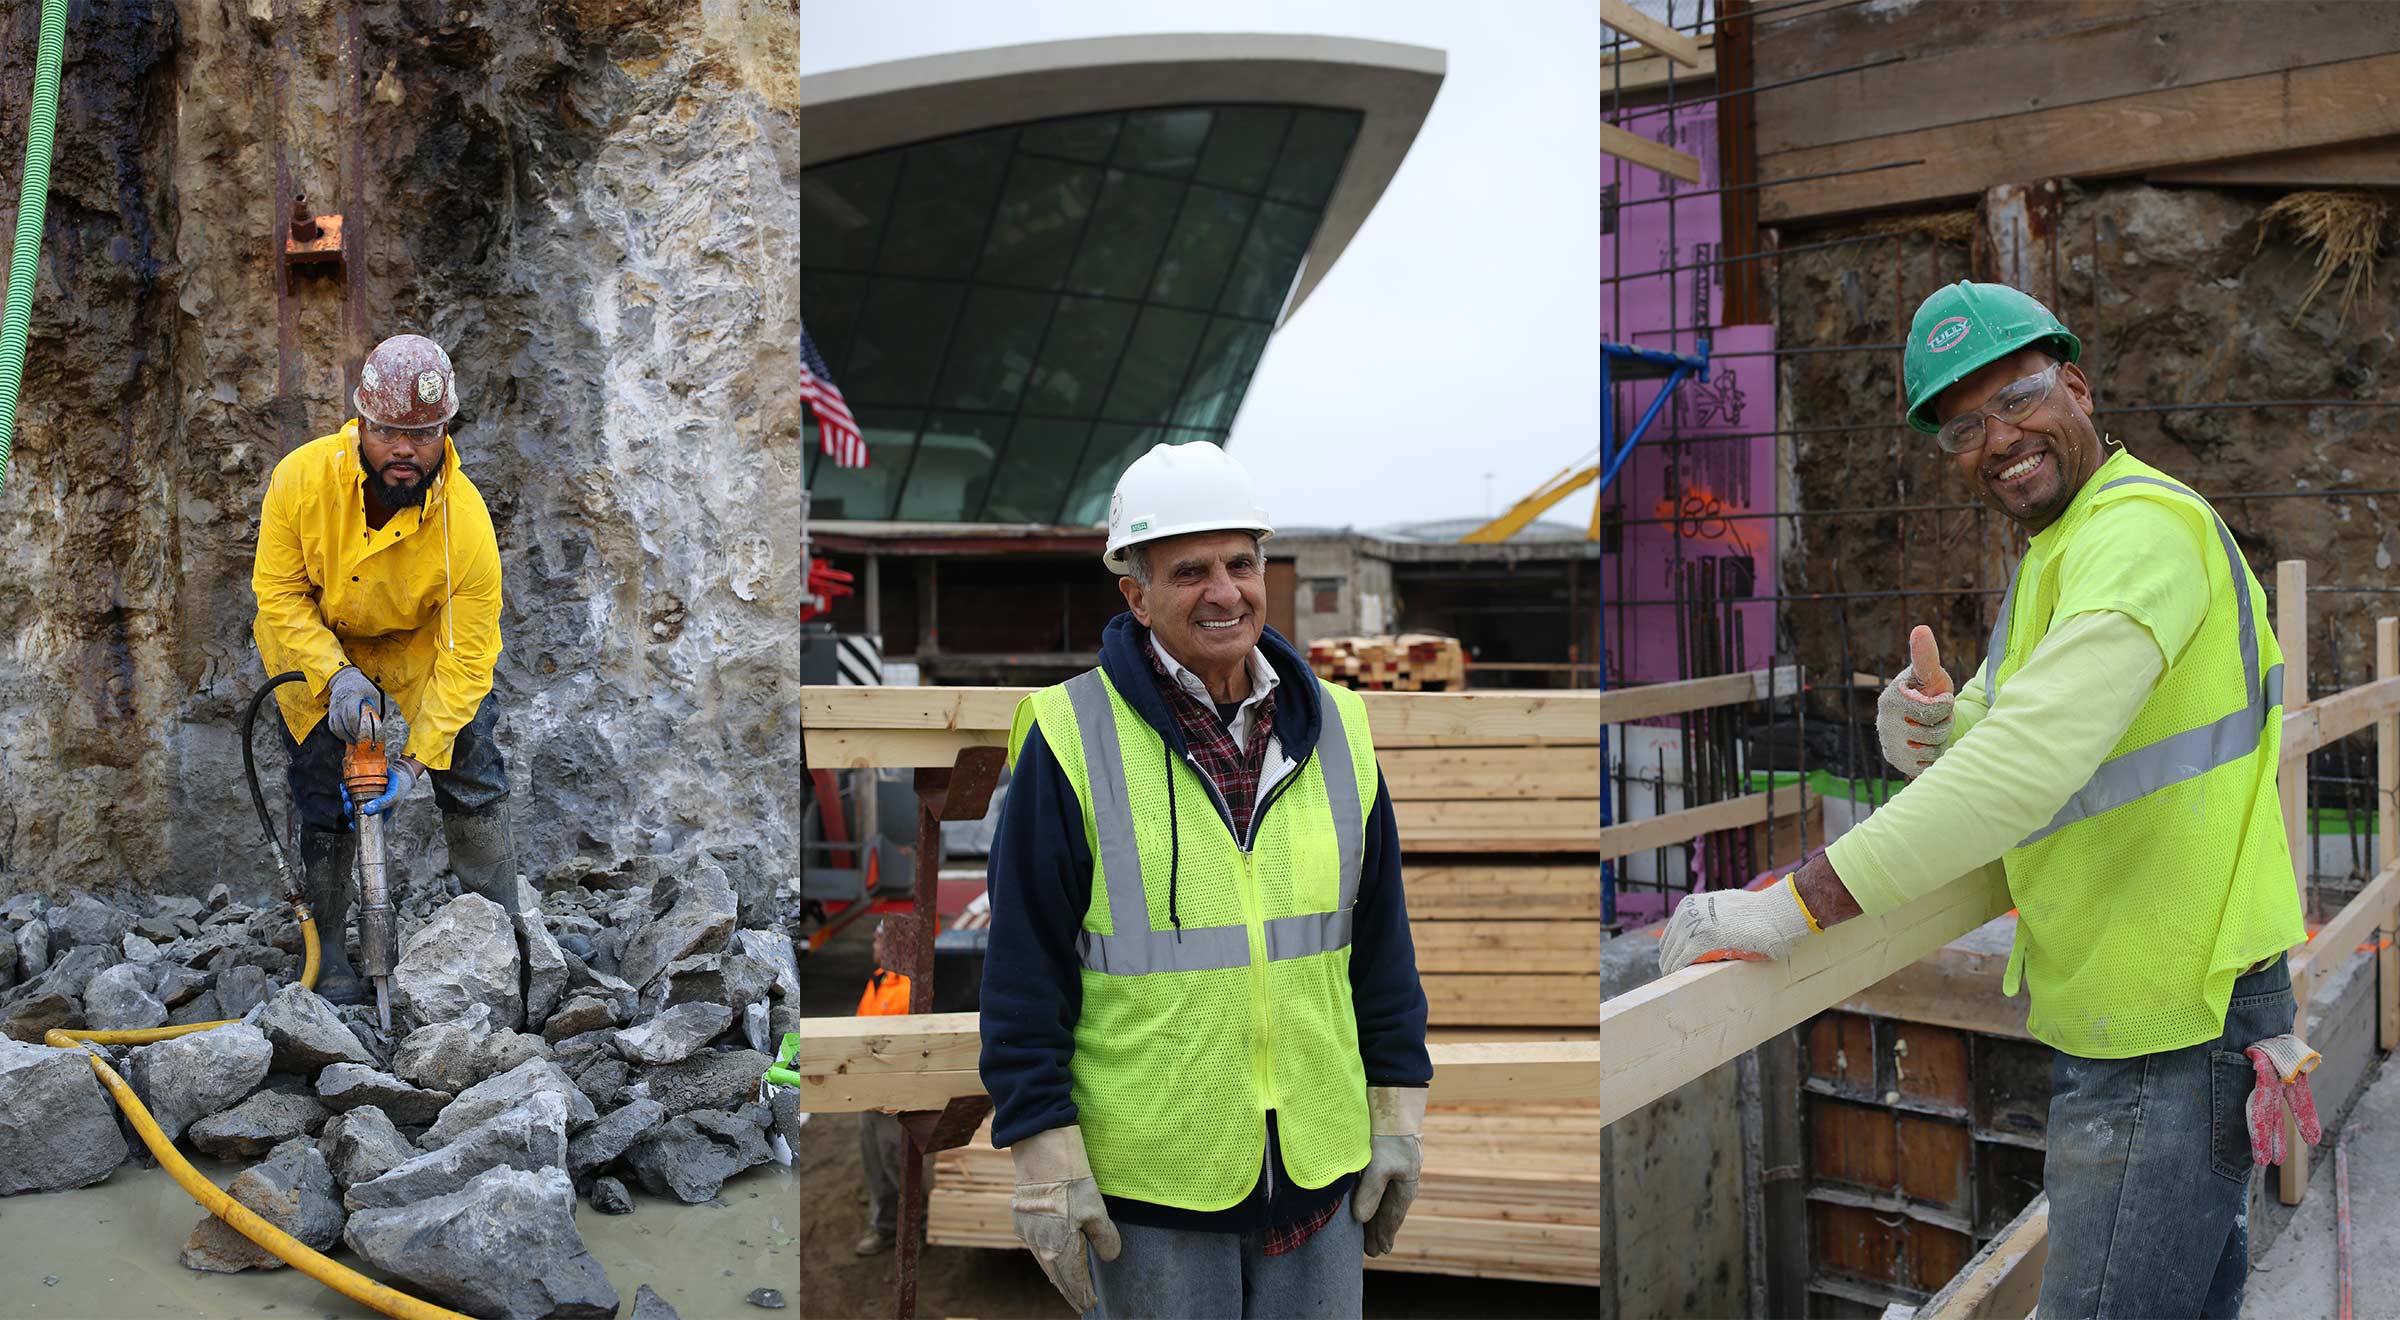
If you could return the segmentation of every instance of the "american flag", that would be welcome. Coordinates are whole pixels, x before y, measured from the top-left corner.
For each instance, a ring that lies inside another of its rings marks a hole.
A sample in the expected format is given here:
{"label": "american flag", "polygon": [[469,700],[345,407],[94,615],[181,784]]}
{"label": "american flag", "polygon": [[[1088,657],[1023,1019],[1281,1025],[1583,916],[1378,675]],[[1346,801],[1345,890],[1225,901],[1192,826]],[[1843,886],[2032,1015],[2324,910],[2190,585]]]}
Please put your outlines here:
{"label": "american flag", "polygon": [[803,325],[801,332],[801,399],[814,408],[819,423],[822,449],[838,468],[864,468],[868,462],[868,451],[859,428],[838,387],[832,382],[827,364]]}

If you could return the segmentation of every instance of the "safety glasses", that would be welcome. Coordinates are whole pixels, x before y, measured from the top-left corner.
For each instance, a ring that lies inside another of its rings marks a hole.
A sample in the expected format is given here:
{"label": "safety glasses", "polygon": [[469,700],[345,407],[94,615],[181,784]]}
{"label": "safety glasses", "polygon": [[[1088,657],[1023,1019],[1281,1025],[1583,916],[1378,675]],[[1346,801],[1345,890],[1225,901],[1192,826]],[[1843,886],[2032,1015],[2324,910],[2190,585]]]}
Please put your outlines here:
{"label": "safety glasses", "polygon": [[2020,425],[2031,417],[2049,398],[2055,387],[2061,364],[2054,362],[2043,371],[2017,380],[1999,390],[1979,408],[1952,418],[1941,426],[1935,437],[1942,451],[1955,455],[1971,453],[1983,448],[1987,438],[1986,418],[1995,417],[2013,426]]}

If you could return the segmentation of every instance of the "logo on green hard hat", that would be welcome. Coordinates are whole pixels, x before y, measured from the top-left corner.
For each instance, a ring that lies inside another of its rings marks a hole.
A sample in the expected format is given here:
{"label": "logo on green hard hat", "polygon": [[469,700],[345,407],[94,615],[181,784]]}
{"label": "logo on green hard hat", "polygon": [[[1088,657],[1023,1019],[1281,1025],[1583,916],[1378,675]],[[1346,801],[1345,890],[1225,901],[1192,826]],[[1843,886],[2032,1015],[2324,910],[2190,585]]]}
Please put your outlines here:
{"label": "logo on green hard hat", "polygon": [[1937,324],[1927,336],[1926,345],[1929,351],[1936,353],[1947,351],[1967,336],[1971,328],[1969,320],[1963,316],[1953,316]]}

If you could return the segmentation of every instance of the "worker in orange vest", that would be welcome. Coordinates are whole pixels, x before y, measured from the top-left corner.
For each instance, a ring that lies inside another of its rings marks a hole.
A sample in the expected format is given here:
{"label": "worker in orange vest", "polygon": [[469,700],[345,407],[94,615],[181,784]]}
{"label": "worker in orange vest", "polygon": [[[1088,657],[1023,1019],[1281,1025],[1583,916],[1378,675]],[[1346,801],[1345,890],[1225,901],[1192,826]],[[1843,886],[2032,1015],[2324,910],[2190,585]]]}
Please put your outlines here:
{"label": "worker in orange vest", "polygon": [[[868,1194],[870,1222],[867,1230],[853,1246],[857,1255],[870,1256],[891,1248],[896,1241],[902,1162],[909,1143],[896,1115],[872,1110],[860,1112],[860,1152]],[[893,936],[886,925],[879,924],[873,938],[873,954],[877,965],[864,990],[857,1011],[857,1016],[904,1015],[910,1011],[910,980],[885,968],[898,958]],[[923,1170],[925,1185],[930,1186],[932,1164],[927,1158]]]}

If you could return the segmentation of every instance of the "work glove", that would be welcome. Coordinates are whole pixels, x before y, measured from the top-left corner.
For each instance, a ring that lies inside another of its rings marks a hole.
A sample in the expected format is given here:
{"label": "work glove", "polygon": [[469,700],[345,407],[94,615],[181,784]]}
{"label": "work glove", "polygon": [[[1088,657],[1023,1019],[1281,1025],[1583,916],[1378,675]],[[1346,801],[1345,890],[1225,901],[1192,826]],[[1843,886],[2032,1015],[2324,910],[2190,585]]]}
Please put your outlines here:
{"label": "work glove", "polygon": [[[406,758],[396,758],[390,762],[386,789],[383,794],[356,808],[361,814],[370,815],[382,813],[411,791],[421,776],[421,768],[413,761]],[[352,810],[354,803],[347,784],[339,785],[345,811]]]}
{"label": "work glove", "polygon": [[1098,1304],[1084,1247],[1087,1240],[1103,1261],[1115,1261],[1122,1246],[1090,1168],[1078,1124],[1042,1131],[1011,1146],[1017,1181],[1011,1204],[1013,1228],[1067,1303],[1080,1315]]}
{"label": "work glove", "polygon": [[389,709],[389,703],[376,684],[353,665],[339,670],[327,686],[327,723],[333,734],[344,744],[353,744],[363,740],[365,723],[363,715],[370,710],[380,714]]}
{"label": "work glove", "polygon": [[1368,1094],[1370,1117],[1370,1158],[1354,1193],[1352,1211],[1355,1219],[1364,1225],[1365,1254],[1372,1258],[1389,1252],[1416,1193],[1422,1166],[1421,1134],[1428,1091],[1417,1087],[1369,1087]]}
{"label": "work glove", "polygon": [[1682,900],[1661,936],[1660,973],[1671,973],[1697,962],[1719,961],[1731,958],[1753,961],[1781,960],[1805,936],[1821,929],[1801,898],[1792,875],[1764,891],[1730,890],[1699,893]]}
{"label": "work glove", "polygon": [[2288,1154],[2283,1114],[2287,1106],[2295,1119],[2302,1139],[2309,1145],[2316,1145],[2323,1135],[2306,1074],[2319,1064],[2321,1056],[2296,1035],[2288,1033],[2252,1044],[2244,1050],[2256,1073],[2256,1084],[2244,1107],[2255,1165],[2284,1164]]}
{"label": "work glove", "polygon": [[1937,647],[1930,628],[1920,625],[1910,635],[1911,662],[1885,689],[1877,701],[1876,730],[1885,759],[1910,780],[1923,773],[1943,751],[1951,731],[1954,691],[1950,678],[1940,665]]}

